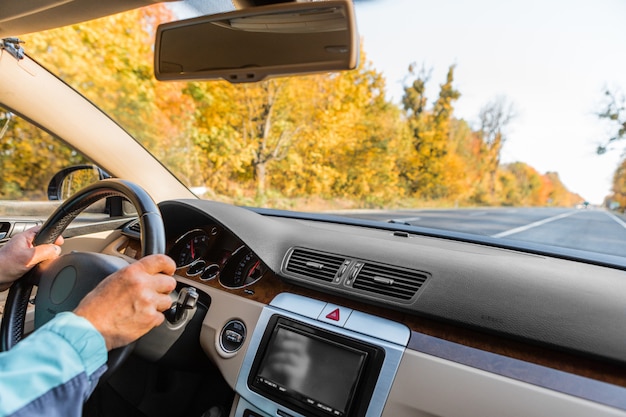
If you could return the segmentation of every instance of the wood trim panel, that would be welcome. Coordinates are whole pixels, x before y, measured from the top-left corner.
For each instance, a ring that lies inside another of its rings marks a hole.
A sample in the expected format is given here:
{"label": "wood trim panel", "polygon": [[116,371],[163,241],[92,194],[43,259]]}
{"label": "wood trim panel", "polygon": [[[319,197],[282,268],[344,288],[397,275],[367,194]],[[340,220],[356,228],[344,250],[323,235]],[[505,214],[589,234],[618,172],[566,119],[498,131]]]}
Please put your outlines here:
{"label": "wood trim panel", "polygon": [[[256,283],[248,287],[240,289],[225,289],[217,280],[203,281],[196,277],[188,277],[182,269],[179,274],[200,283],[268,305],[276,295],[282,292],[288,292],[344,306],[405,324],[416,335],[423,334],[476,349],[535,364],[619,386],[626,387],[626,366],[586,357],[495,335],[463,327],[453,324],[407,314],[329,294],[285,283],[272,273],[268,273]],[[409,348],[414,349],[415,345],[411,343]]]}

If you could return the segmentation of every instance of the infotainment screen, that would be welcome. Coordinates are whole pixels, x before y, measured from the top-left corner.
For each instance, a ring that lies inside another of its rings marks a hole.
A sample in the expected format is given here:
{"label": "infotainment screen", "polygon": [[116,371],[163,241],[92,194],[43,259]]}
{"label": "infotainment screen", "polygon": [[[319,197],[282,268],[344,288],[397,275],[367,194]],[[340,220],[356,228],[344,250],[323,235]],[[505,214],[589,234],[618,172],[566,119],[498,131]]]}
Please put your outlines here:
{"label": "infotainment screen", "polygon": [[370,384],[366,381],[371,374],[377,378],[383,353],[376,347],[332,333],[283,318],[276,318],[265,335],[260,352],[255,361],[248,383],[254,389],[262,392],[279,403],[320,416],[334,416],[338,417],[359,415],[353,402],[367,398],[365,394]]}

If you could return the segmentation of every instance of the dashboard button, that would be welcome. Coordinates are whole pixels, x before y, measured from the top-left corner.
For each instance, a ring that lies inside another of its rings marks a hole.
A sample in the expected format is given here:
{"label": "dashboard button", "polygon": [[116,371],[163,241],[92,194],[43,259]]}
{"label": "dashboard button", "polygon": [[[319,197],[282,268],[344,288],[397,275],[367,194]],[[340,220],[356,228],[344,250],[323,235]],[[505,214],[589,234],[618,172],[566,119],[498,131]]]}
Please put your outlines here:
{"label": "dashboard button", "polygon": [[343,307],[332,304],[327,304],[317,319],[323,322],[329,323],[338,326],[343,327],[351,314],[353,310],[348,308]]}
{"label": "dashboard button", "polygon": [[220,345],[223,350],[228,353],[233,353],[239,350],[242,346],[246,337],[246,326],[241,320],[230,320],[222,329],[220,336]]}

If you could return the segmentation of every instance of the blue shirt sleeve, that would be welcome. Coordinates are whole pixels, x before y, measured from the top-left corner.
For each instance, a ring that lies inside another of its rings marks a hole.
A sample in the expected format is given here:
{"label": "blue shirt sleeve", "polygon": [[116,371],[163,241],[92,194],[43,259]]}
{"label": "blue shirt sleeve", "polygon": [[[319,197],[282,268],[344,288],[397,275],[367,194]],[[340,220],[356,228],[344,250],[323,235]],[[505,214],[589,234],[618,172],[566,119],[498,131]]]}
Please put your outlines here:
{"label": "blue shirt sleeve", "polygon": [[13,347],[10,351],[0,353],[0,417],[10,417],[43,415],[50,416],[79,417],[82,413],[82,406],[97,384],[99,378],[106,369],[106,363],[108,354],[104,339],[88,320],[69,312],[60,314]]}

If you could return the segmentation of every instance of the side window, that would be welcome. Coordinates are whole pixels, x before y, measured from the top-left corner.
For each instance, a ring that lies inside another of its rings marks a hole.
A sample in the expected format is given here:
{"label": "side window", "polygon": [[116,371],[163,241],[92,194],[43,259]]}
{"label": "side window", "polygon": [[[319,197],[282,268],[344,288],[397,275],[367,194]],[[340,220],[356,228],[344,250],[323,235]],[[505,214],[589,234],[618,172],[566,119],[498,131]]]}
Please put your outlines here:
{"label": "side window", "polygon": [[45,219],[58,205],[60,201],[52,201],[66,198],[81,187],[97,180],[99,175],[96,170],[88,168],[71,172],[61,180],[58,174],[57,181],[55,192],[57,198],[49,197],[49,184],[59,172],[78,165],[89,166],[91,162],[75,150],[69,147],[65,143],[0,106],[0,216],[34,216]]}

